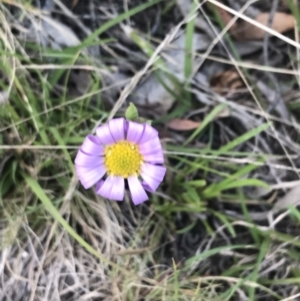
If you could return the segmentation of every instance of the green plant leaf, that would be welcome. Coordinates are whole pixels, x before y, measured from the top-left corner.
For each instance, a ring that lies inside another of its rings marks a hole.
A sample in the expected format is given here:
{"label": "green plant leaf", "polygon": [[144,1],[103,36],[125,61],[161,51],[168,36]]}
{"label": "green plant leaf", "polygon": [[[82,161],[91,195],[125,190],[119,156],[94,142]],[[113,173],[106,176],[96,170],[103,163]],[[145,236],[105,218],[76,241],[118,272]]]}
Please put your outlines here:
{"label": "green plant leaf", "polygon": [[127,120],[131,120],[133,121],[137,119],[139,117],[137,108],[136,107],[131,101],[127,109],[126,108],[125,117]]}

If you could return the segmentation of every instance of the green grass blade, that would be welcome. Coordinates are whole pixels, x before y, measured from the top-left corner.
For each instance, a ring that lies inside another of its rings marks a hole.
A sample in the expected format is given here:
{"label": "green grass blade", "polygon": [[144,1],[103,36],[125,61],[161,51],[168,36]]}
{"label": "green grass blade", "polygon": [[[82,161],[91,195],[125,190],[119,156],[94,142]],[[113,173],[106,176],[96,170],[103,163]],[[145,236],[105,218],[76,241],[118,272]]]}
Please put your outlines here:
{"label": "green grass blade", "polygon": [[200,254],[194,256],[190,258],[186,261],[186,267],[188,268],[192,265],[196,263],[198,263],[203,260],[219,253],[226,250],[243,249],[248,246],[246,245],[229,245],[225,246],[219,247],[209,250],[208,250]]}
{"label": "green grass blade", "polygon": [[153,1],[142,4],[132,9],[121,14],[115,18],[111,19],[96,30],[83,41],[82,46],[86,47],[85,46],[86,42],[88,44],[92,43],[94,39],[96,39],[103,33],[112,27],[129,18],[140,12],[141,12],[162,1],[163,0],[153,0]]}
{"label": "green grass blade", "polygon": [[[270,241],[269,239],[265,239],[262,243],[260,247],[260,252],[259,252],[255,268],[251,274],[250,273],[249,279],[254,282],[257,282],[258,280],[258,275],[261,268],[261,264],[262,264],[264,258],[268,252],[269,250],[270,245]],[[249,300],[255,300],[255,294],[256,288],[254,287],[249,287]]]}
{"label": "green grass blade", "polygon": [[[52,127],[51,126],[50,130],[54,137],[56,139],[60,146],[64,146],[66,145],[64,140],[61,136],[57,129]],[[75,171],[73,162],[67,149],[65,148],[62,149],[62,150],[64,154],[66,159],[67,159],[70,170],[72,170],[74,174]]]}
{"label": "green grass blade", "polygon": [[227,106],[224,104],[220,104],[214,108],[206,117],[201,124],[193,133],[184,143],[183,145],[185,146],[191,142],[207,125],[215,119],[215,117]]}
{"label": "green grass blade", "polygon": [[[185,53],[184,70],[184,74],[186,79],[187,79],[192,75],[193,69],[193,61],[194,63],[193,54],[193,39],[195,28],[195,23],[196,17],[194,16],[187,24],[186,28],[185,47]],[[191,10],[190,14],[191,18],[197,11],[197,5],[196,1],[194,1],[191,6]]]}
{"label": "green grass blade", "polygon": [[258,127],[253,129],[231,141],[227,144],[220,148],[218,152],[221,153],[226,152],[230,150],[248,140],[254,137],[260,133],[266,130],[269,126],[269,124],[263,124]]}
{"label": "green grass blade", "polygon": [[223,222],[224,225],[226,225],[227,229],[231,235],[232,237],[236,237],[236,233],[233,226],[232,225],[228,220],[226,216],[221,213],[220,213],[216,211],[212,211],[215,216],[222,222]]}

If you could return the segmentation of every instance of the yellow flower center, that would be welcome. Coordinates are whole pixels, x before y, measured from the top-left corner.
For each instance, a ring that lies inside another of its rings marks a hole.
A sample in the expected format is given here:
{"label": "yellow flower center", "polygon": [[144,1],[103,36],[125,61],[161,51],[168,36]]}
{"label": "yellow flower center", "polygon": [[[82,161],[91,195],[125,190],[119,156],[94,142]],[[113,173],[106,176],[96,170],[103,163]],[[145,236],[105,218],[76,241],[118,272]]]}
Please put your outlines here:
{"label": "yellow flower center", "polygon": [[140,173],[141,163],[143,162],[143,158],[140,153],[138,145],[131,143],[127,141],[121,141],[115,144],[105,147],[105,164],[107,171],[109,175],[121,176],[125,178],[132,175]]}

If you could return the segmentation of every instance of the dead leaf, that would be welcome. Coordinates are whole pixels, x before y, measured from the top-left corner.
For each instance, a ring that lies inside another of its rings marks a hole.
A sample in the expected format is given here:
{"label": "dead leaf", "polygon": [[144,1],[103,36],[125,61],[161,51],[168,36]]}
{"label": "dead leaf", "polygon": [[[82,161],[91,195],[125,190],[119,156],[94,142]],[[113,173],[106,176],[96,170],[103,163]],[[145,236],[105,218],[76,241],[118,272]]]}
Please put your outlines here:
{"label": "dead leaf", "polygon": [[[277,12],[274,16],[273,20],[271,27],[274,30],[280,33],[283,33],[292,29],[295,27],[295,21],[296,23],[294,16],[285,13]],[[265,36],[265,32],[264,30],[257,27],[244,21],[243,23],[242,30],[237,36],[239,40],[244,40],[261,39]],[[261,13],[254,19],[258,22],[266,26],[268,25],[269,15],[269,13]]]}
{"label": "dead leaf", "polygon": [[[223,9],[218,6],[213,5],[215,4],[209,3],[208,6],[212,11],[216,11],[221,19],[225,27],[232,19],[234,17],[227,11]],[[237,29],[237,25],[238,26],[236,22],[230,27],[229,31],[232,35]]]}
{"label": "dead leaf", "polygon": [[219,94],[222,95],[226,94],[230,91],[234,91],[239,89],[243,87],[244,85],[242,80],[240,76],[236,70],[233,69],[218,73],[210,79],[210,84],[214,91]]}
{"label": "dead leaf", "polygon": [[[230,34],[238,41],[257,40],[263,39],[265,35],[265,31],[252,24],[250,24],[244,20],[239,20],[233,24],[229,30]],[[273,18],[271,26],[272,29],[280,33],[283,33],[292,29],[295,27],[296,21],[293,15],[281,12],[276,12]],[[226,25],[232,20],[233,16],[228,12],[219,7],[214,6],[214,8],[218,13],[224,24]],[[268,26],[270,13],[261,13],[256,16],[255,21],[263,25]],[[214,5],[210,4],[211,8]]]}
{"label": "dead leaf", "polygon": [[173,130],[182,131],[187,131],[192,130],[198,128],[201,124],[200,122],[196,122],[191,120],[174,118],[176,119],[174,119],[170,120],[167,124],[167,127]]}

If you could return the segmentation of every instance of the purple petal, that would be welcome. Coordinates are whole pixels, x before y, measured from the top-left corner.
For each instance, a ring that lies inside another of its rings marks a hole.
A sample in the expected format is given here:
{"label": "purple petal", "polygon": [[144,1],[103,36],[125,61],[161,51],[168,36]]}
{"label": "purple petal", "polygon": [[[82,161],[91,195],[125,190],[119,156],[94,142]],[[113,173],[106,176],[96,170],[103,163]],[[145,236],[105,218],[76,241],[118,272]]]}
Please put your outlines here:
{"label": "purple petal", "polygon": [[105,124],[97,128],[96,133],[100,140],[102,144],[107,145],[114,144],[115,142],[109,128],[108,124]]}
{"label": "purple petal", "polygon": [[85,153],[89,155],[98,156],[103,155],[104,153],[104,149],[99,138],[95,136],[91,135],[88,135],[85,139],[80,149]]}
{"label": "purple petal", "polygon": [[132,176],[128,177],[128,183],[131,195],[132,200],[135,205],[138,205],[147,200],[148,200],[148,197],[142,185],[137,176]]}
{"label": "purple petal", "polygon": [[146,174],[152,178],[158,180],[158,181],[162,181],[165,175],[166,171],[166,167],[162,166],[159,166],[147,163],[144,163],[141,168],[141,175]]}
{"label": "purple petal", "polygon": [[163,153],[162,151],[158,151],[156,152],[144,155],[143,156],[144,161],[146,162],[155,164],[155,163],[159,164],[163,164],[164,162],[164,158]]}
{"label": "purple petal", "polygon": [[[125,128],[125,133],[127,133],[129,124],[129,121],[125,120],[125,125],[124,130]],[[126,135],[125,134],[125,136],[126,136]]]}
{"label": "purple petal", "polygon": [[142,155],[144,155],[158,152],[159,151],[163,152],[162,151],[162,147],[160,141],[158,137],[155,137],[155,138],[148,141],[144,143],[139,143],[139,149]]}
{"label": "purple petal", "polygon": [[138,143],[142,136],[144,131],[145,125],[143,124],[138,123],[129,121],[128,123],[127,138],[128,141],[134,143]]}
{"label": "purple petal", "polygon": [[75,167],[78,178],[85,189],[87,189],[91,187],[98,182],[103,177],[106,172],[106,169],[104,165],[102,165],[95,167],[84,167],[76,165],[75,166]]}
{"label": "purple petal", "polygon": [[112,176],[108,176],[106,180],[104,182],[100,181],[97,185],[96,190],[97,194],[98,194],[105,198],[112,200],[122,201],[124,197],[124,193],[125,189],[124,179],[121,177]]}
{"label": "purple petal", "polygon": [[101,188],[105,181],[101,179],[96,185],[96,190],[95,188],[96,192]]}
{"label": "purple petal", "polygon": [[164,177],[166,172],[166,168],[162,166],[158,166],[146,163],[142,165],[141,175],[144,181],[142,184],[145,189],[151,192],[154,192],[158,187],[162,181]]}
{"label": "purple petal", "polygon": [[102,185],[100,184],[97,185],[97,188],[96,193],[100,195],[105,198],[109,198],[112,188],[114,184],[114,177],[112,176],[108,176]]}
{"label": "purple petal", "polygon": [[113,137],[115,142],[117,142],[125,139],[125,119],[123,118],[118,118],[114,119],[113,118],[110,122],[109,120],[109,126],[110,132]]}
{"label": "purple petal", "polygon": [[116,176],[114,179],[114,183],[112,188],[111,191],[109,199],[118,201],[122,201],[124,198],[125,187],[124,178],[119,176]]}
{"label": "purple petal", "polygon": [[141,144],[147,142],[148,140],[152,140],[154,138],[158,136],[158,132],[153,127],[148,124],[144,124],[144,131],[142,136],[139,142]]}
{"label": "purple petal", "polygon": [[88,167],[89,166],[93,167],[101,165],[104,163],[104,157],[98,157],[89,155],[84,152],[80,149],[77,154],[75,160],[75,165],[86,166]]}
{"label": "purple petal", "polygon": [[145,174],[141,174],[142,177],[144,181],[143,183],[143,187],[151,192],[153,192],[157,189],[161,182],[160,180],[155,179],[144,173]]}

